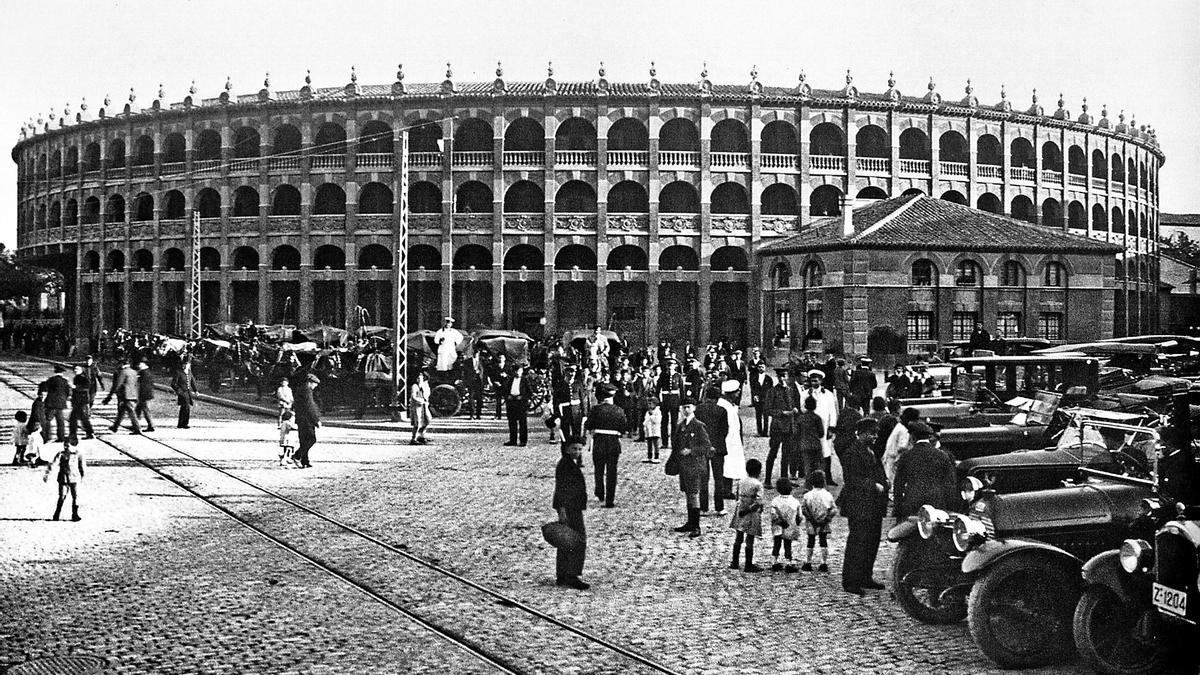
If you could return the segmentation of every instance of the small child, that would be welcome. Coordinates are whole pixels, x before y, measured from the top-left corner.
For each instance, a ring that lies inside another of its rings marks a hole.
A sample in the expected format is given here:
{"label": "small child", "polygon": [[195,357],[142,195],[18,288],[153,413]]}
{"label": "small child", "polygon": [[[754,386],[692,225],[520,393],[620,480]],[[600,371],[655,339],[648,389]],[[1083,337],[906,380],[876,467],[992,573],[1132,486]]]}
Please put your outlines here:
{"label": "small child", "polygon": [[660,430],[662,421],[662,413],[658,406],[658,401],[652,398],[647,401],[648,408],[643,419],[642,430],[646,442],[647,452],[647,458],[642,462],[655,464],[659,463]]}
{"label": "small child", "polygon": [[47,462],[43,456],[45,442],[43,439],[41,431],[41,424],[35,419],[30,419],[26,426],[27,434],[27,442],[24,453],[24,458],[29,467],[33,467],[44,466]]}
{"label": "small child", "polygon": [[27,429],[28,415],[25,411],[17,411],[14,415],[14,421],[12,431],[12,441],[14,445],[15,453],[12,461],[12,465],[17,466],[24,463],[29,434]]}
{"label": "small child", "polygon": [[282,421],[284,412],[292,410],[294,406],[294,394],[287,378],[281,378],[280,383],[275,393],[276,402],[278,407],[279,415],[279,420]]}
{"label": "small child", "polygon": [[279,463],[282,467],[287,462],[294,462],[293,456],[295,447],[293,441],[293,434],[297,428],[293,418],[295,418],[291,410],[285,409],[281,411],[278,427],[280,433],[279,442],[280,448]]}
{"label": "small child", "polygon": [[826,478],[823,470],[814,470],[808,478],[812,488],[802,497],[802,512],[806,521],[807,543],[806,561],[800,568],[805,571],[812,571],[812,561],[814,545],[818,536],[821,549],[821,560],[819,571],[828,573],[828,536],[830,532],[830,524],[838,512],[834,499],[826,488]]}
{"label": "small child", "polygon": [[[794,573],[799,570],[793,562],[792,551],[792,542],[799,539],[801,503],[792,494],[792,483],[787,477],[781,477],[776,480],[775,487],[779,494],[771,502],[773,543],[772,558],[772,571],[784,570],[788,573]],[[778,561],[781,545],[784,551],[786,561],[786,567]]]}
{"label": "small child", "polygon": [[58,485],[58,496],[56,509],[53,515],[53,520],[59,520],[66,495],[69,491],[72,502],[72,513],[71,520],[77,522],[81,520],[79,514],[77,496],[77,484],[82,481],[86,467],[86,462],[77,449],[78,441],[77,437],[70,436],[64,444],[62,450],[58,452],[48,464],[43,479],[47,483],[53,470],[56,474],[56,481]]}
{"label": "small child", "polygon": [[739,480],[736,487],[737,503],[730,527],[736,531],[732,560],[729,568],[737,570],[743,541],[745,545],[745,563],[743,570],[748,573],[763,571],[753,563],[753,539],[762,536],[761,513],[763,506],[763,487],[759,478],[762,468],[761,462],[756,459],[749,459],[745,466],[748,478]]}

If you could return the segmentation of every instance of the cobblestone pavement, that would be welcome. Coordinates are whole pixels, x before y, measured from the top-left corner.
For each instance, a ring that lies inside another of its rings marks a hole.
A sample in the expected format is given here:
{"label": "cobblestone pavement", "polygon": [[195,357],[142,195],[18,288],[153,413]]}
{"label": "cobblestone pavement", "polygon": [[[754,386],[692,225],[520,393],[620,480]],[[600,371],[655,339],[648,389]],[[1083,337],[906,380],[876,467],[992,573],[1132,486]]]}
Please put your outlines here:
{"label": "cobblestone pavement", "polygon": [[[582,593],[554,587],[553,550],[541,539],[540,525],[554,517],[549,504],[558,452],[538,429],[527,448],[504,447],[500,422],[491,433],[444,434],[434,427],[429,447],[400,445],[408,435],[361,429],[320,429],[311,471],[278,467],[272,424],[208,404],[196,407],[191,430],[174,429],[172,401],[160,395],[153,410],[160,421],[155,436],[340,519],[530,605],[685,672],[999,672],[972,643],[965,626],[926,626],[909,619],[884,591],[861,598],[841,593],[839,572],[846,531],[843,519],[835,523],[830,574],[749,574],[727,569],[732,537],[725,519],[705,517],[703,537],[690,539],[669,531],[683,519],[681,494],[659,465],[642,464],[643,449],[625,440],[615,509],[588,509],[589,549],[585,575],[593,589]],[[92,468],[82,487],[83,523],[48,523],[54,491],[29,469],[0,470],[0,635],[0,667],[47,655],[86,653],[108,657],[114,672],[484,672],[487,668],[352,589],[260,538],[105,445],[87,443]],[[525,667],[536,672],[612,672],[614,663],[564,641],[553,656]],[[389,563],[374,546],[346,538],[330,551],[362,559],[362,569],[387,577]],[[276,502],[242,498],[239,507],[265,521],[285,520]],[[886,579],[893,549],[882,545],[875,578]],[[135,450],[148,441],[122,433],[108,439]],[[7,393],[0,396],[1,415],[28,402]],[[751,438],[748,456],[765,457],[765,439]],[[513,650],[538,643],[512,630]],[[51,372],[41,364],[22,367],[38,380]],[[1044,672],[1084,672],[1078,662]],[[769,563],[769,545],[759,544],[758,560]]]}

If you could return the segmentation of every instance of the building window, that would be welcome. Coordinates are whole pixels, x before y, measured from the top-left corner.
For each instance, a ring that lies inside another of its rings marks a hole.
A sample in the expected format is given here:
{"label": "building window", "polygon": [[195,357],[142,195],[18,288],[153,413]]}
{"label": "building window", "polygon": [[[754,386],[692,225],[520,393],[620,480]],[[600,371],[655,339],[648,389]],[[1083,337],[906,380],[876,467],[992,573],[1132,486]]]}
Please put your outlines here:
{"label": "building window", "polygon": [[790,269],[786,262],[778,262],[772,268],[771,273],[772,285],[776,288],[788,287],[790,284]]}
{"label": "building window", "polygon": [[1063,340],[1062,324],[1062,313],[1041,313],[1039,317],[1039,334],[1042,339],[1053,341],[1059,341]]}
{"label": "building window", "polygon": [[632,321],[638,319],[638,310],[637,306],[629,305],[631,306],[614,306],[612,316],[613,320],[620,321]]}
{"label": "building window", "polygon": [[1063,287],[1063,280],[1065,276],[1063,266],[1057,262],[1050,262],[1046,264],[1044,280],[1044,285],[1048,287]]}
{"label": "building window", "polygon": [[968,287],[980,285],[981,277],[978,266],[974,261],[966,260],[959,263],[956,271],[955,282],[956,286],[963,286]]}
{"label": "building window", "polygon": [[1003,264],[1001,275],[1001,286],[1010,287],[1021,287],[1025,285],[1025,278],[1024,271],[1020,263],[1013,261],[1008,261]]}
{"label": "building window", "polygon": [[776,333],[773,342],[775,346],[780,346],[786,343],[790,338],[790,328],[791,322],[790,307],[785,304],[776,305],[775,313],[776,317]]}
{"label": "building window", "polygon": [[906,319],[907,340],[928,341],[936,339],[933,332],[933,312],[909,312]]}
{"label": "building window", "polygon": [[814,329],[823,335],[823,331],[821,330],[822,320],[822,310],[818,309],[806,311],[806,336],[810,334],[817,335],[813,333]]}
{"label": "building window", "polygon": [[1020,313],[1014,312],[1000,312],[997,317],[997,321],[996,332],[998,337],[1007,339],[1012,338],[1016,338],[1021,336]]}
{"label": "building window", "polygon": [[823,272],[818,263],[814,262],[810,262],[805,268],[804,279],[805,277],[806,286],[811,287],[818,287],[823,285]]}
{"label": "building window", "polygon": [[934,268],[932,263],[928,260],[919,260],[912,264],[912,285],[917,286],[932,286],[934,279]]}
{"label": "building window", "polygon": [[977,313],[973,312],[954,312],[952,315],[952,340],[959,342],[969,340],[977,322]]}

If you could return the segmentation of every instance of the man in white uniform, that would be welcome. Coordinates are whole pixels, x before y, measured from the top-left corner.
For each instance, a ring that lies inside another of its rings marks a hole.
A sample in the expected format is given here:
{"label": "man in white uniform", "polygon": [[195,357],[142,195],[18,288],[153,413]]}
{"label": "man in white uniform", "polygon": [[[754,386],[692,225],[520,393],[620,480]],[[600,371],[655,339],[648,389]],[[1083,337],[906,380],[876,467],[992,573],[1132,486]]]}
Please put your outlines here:
{"label": "man in white uniform", "polygon": [[833,431],[837,425],[838,413],[837,394],[832,390],[823,387],[824,372],[819,369],[813,368],[807,372],[808,384],[801,392],[801,402],[807,396],[812,396],[817,404],[815,412],[822,419],[826,431],[825,436],[822,440],[822,453],[824,460],[826,476],[832,481],[832,457],[833,445],[832,441]]}
{"label": "man in white uniform", "polygon": [[434,340],[437,350],[437,357],[435,367],[437,371],[448,371],[452,369],[457,359],[457,347],[464,339],[463,334],[452,326],[455,320],[451,317],[445,317],[443,326],[434,334]]}
{"label": "man in white uniform", "polygon": [[716,403],[727,412],[728,430],[726,438],[726,454],[724,459],[723,472],[725,478],[731,480],[745,479],[747,475],[745,466],[746,460],[743,443],[741,424],[738,407],[732,400],[740,397],[741,391],[738,380],[727,380],[721,383],[722,396]]}

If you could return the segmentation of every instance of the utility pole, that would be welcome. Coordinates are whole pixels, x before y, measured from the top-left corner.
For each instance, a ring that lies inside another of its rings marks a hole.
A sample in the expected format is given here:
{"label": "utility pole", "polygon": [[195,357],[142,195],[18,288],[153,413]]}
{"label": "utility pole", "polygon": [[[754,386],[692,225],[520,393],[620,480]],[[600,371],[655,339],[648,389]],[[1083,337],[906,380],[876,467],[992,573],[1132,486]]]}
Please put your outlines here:
{"label": "utility pole", "polygon": [[193,339],[200,339],[202,331],[201,293],[200,246],[200,215],[198,210],[192,210],[190,243],[191,249],[191,264],[189,278],[189,336]]}
{"label": "utility pole", "polygon": [[397,179],[398,217],[395,225],[393,278],[394,328],[392,381],[393,389],[393,418],[399,419],[400,411],[407,408],[407,383],[405,338],[407,322],[407,264],[409,197],[409,137],[407,129],[399,132],[399,156],[397,160],[398,174]]}

